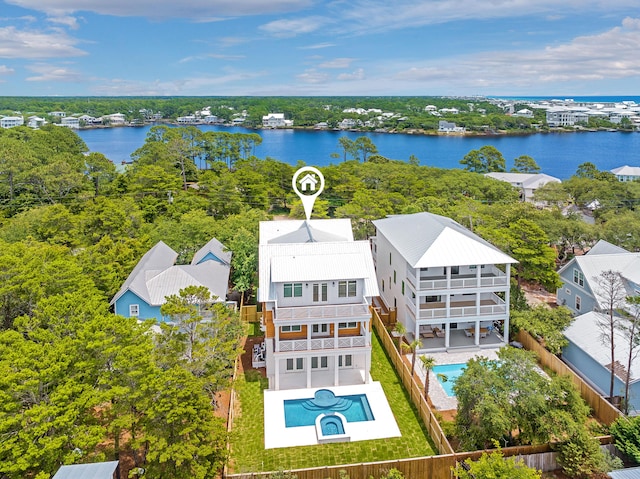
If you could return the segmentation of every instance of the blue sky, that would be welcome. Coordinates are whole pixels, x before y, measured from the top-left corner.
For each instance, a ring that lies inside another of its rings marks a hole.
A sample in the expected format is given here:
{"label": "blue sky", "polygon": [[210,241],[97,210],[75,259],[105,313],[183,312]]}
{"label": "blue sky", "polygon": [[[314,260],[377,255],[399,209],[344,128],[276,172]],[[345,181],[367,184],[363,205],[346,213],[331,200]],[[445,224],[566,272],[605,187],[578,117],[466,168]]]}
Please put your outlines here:
{"label": "blue sky", "polygon": [[0,0],[0,96],[7,95],[224,95],[625,95],[640,95],[640,0],[341,0],[327,1],[305,0]]}

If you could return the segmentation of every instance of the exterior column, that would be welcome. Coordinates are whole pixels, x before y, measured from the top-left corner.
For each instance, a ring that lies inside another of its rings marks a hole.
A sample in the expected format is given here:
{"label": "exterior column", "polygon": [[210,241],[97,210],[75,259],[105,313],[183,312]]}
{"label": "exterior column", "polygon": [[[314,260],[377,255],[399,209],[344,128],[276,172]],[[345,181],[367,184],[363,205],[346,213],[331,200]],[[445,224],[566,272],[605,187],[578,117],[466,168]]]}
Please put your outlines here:
{"label": "exterior column", "polygon": [[311,358],[305,358],[306,366],[306,388],[311,388],[311,374],[312,370],[311,365]]}
{"label": "exterior column", "polygon": [[503,328],[503,337],[506,343],[509,341],[509,325],[510,321],[509,317],[510,313],[510,273],[511,265],[506,263],[506,269],[507,285],[505,293],[505,308],[506,306],[505,318]]}
{"label": "exterior column", "polygon": [[307,350],[311,350],[311,340],[312,326],[311,324],[307,324],[306,326],[307,332],[307,341],[306,348]]}
{"label": "exterior column", "polygon": [[371,365],[371,348],[368,353],[365,353],[365,360],[364,383],[367,384],[370,382],[370,375],[369,373]]}
{"label": "exterior column", "polygon": [[334,386],[339,386],[339,372],[338,359],[339,353],[334,355]]}
{"label": "exterior column", "polygon": [[274,350],[275,352],[279,352],[279,336],[280,328],[277,326],[275,326],[275,346]]}
{"label": "exterior column", "polygon": [[275,371],[274,381],[275,385],[274,386],[275,390],[279,390],[279,385],[280,373],[279,368],[280,370],[280,360],[277,356],[275,359],[274,357]]}
{"label": "exterior column", "polygon": [[450,289],[451,287],[451,266],[447,266],[445,269],[446,271],[445,276],[446,274],[447,289]]}
{"label": "exterior column", "polygon": [[479,346],[480,338],[480,324],[481,324],[479,319],[478,318],[475,322],[475,326],[474,343],[477,346]]}
{"label": "exterior column", "polygon": [[445,324],[445,348],[449,348],[450,346],[450,324],[451,323],[447,322]]}
{"label": "exterior column", "polygon": [[481,269],[482,265],[476,265],[476,279],[477,283],[476,287],[478,288],[481,287]]}

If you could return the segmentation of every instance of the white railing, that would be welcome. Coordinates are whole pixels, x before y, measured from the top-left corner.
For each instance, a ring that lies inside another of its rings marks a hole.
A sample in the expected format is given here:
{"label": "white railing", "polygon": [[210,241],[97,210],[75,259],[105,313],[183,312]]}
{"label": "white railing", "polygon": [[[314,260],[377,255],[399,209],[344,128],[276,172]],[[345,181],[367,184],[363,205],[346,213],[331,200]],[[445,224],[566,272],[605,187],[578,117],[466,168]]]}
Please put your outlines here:
{"label": "white railing", "polygon": [[478,281],[476,277],[470,278],[458,278],[452,277],[449,286],[446,279],[422,280],[420,282],[420,290],[423,291],[437,290],[456,289],[465,289],[483,287],[490,287],[507,286],[507,276],[503,274],[500,276],[484,276],[480,278],[480,285],[478,285]]}
{"label": "white railing", "polygon": [[447,308],[422,309],[420,310],[419,319],[457,318],[480,316],[488,316],[501,315],[506,313],[506,307],[505,303],[488,305],[481,305],[479,309],[475,306],[456,307],[454,303],[449,309],[449,314],[447,315]]}
{"label": "white railing", "polygon": [[[313,350],[336,349],[336,342],[334,338],[313,338],[310,340],[303,339],[291,340],[284,340],[278,341],[278,348],[277,352],[288,352]],[[348,337],[339,337],[337,343],[337,348],[341,349],[344,348],[367,347],[366,336],[350,336]]]}
{"label": "white railing", "polygon": [[274,321],[316,319],[334,319],[338,318],[353,319],[357,317],[370,317],[369,306],[365,303],[357,304],[332,305],[316,306],[309,306],[276,308],[275,312]]}

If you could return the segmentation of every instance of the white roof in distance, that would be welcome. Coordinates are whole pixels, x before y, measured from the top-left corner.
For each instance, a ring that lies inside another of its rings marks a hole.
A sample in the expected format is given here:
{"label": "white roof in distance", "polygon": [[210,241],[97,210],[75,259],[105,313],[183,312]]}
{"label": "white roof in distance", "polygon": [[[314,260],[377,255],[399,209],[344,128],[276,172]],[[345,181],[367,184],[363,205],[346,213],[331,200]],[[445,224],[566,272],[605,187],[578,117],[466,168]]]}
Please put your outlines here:
{"label": "white roof in distance", "polygon": [[[261,221],[259,227],[259,238],[260,244],[287,242],[327,241],[326,237],[330,237],[329,241],[353,241],[353,235],[350,219],[313,219],[308,221],[304,220],[293,220]],[[300,236],[294,239],[295,234]],[[286,236],[291,234],[291,238]]]}
{"label": "white roof in distance", "polygon": [[640,167],[634,167],[626,165],[611,170],[611,171],[614,175],[627,176],[640,176]]}
{"label": "white roof in distance", "polygon": [[492,264],[512,264],[518,262],[491,244],[468,230],[452,219],[426,212],[413,214],[393,216],[373,222],[378,232],[388,240],[413,268],[420,268],[454,266]]}
{"label": "white roof in distance", "polygon": [[492,172],[488,173],[485,173],[485,176],[510,183],[511,184],[533,189],[539,188],[545,184],[552,182],[561,183],[561,180],[555,177],[542,173],[533,174],[529,173],[498,172],[497,172]]}

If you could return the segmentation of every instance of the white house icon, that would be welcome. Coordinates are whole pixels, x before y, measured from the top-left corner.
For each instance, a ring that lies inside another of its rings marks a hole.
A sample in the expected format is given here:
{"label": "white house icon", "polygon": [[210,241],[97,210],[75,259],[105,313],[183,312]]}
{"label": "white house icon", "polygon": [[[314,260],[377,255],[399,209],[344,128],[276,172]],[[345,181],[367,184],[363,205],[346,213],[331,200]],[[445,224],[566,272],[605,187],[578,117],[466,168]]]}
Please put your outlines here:
{"label": "white house icon", "polygon": [[307,191],[308,186],[310,190],[311,191],[315,191],[317,182],[319,181],[315,178],[315,176],[309,173],[308,173],[300,180],[299,181],[301,188],[302,191]]}

